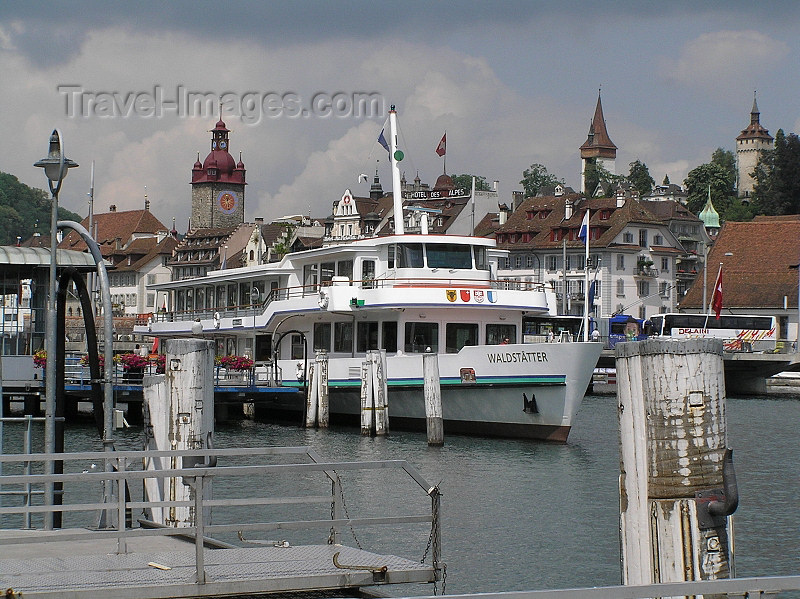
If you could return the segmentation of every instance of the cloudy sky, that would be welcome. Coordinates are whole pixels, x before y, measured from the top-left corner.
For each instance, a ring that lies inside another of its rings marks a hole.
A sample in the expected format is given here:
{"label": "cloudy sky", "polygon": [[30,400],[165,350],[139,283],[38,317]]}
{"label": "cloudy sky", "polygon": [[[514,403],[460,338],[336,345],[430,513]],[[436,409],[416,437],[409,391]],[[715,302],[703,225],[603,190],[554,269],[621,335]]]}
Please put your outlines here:
{"label": "cloudy sky", "polygon": [[[185,232],[190,212],[190,179],[193,162],[208,153],[217,111],[185,109],[177,104],[194,94],[226,98],[225,117],[235,158],[241,153],[247,169],[246,218],[273,218],[301,212],[324,217],[346,188],[366,196],[369,184],[358,183],[358,175],[379,168],[385,190],[391,186],[385,152],[375,143],[390,104],[398,106],[405,176],[433,183],[443,167],[434,149],[447,130],[447,170],[500,180],[501,198],[509,198],[529,164],[540,163],[574,187],[579,187],[579,146],[584,143],[600,87],[609,134],[618,147],[617,172],[627,174],[630,161],[643,160],[658,183],[668,174],[672,182],[682,182],[690,168],[707,161],[715,147],[733,149],[735,136],[747,125],[755,89],[764,127],[799,132],[800,2],[562,1],[367,2],[287,1],[239,3],[189,1],[129,3],[86,2],[45,4],[4,0],[0,5],[0,111],[5,141],[0,150],[0,169],[35,187],[46,187],[42,172],[31,165],[46,154],[49,131],[61,128],[68,157],[80,163],[64,184],[60,204],[85,216],[92,160],[95,164],[95,210],[142,208],[146,188],[155,216]],[[363,94],[378,98],[379,112],[371,116],[351,114],[352,98]]]}

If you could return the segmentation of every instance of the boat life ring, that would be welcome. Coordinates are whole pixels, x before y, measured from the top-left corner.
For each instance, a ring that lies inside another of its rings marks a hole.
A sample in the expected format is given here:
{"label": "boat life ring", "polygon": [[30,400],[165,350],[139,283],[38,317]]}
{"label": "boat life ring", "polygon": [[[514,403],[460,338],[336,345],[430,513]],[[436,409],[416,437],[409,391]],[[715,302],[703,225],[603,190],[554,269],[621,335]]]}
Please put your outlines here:
{"label": "boat life ring", "polygon": [[319,295],[318,302],[319,308],[324,310],[328,308],[329,303],[329,299],[328,295],[324,290],[320,290]]}

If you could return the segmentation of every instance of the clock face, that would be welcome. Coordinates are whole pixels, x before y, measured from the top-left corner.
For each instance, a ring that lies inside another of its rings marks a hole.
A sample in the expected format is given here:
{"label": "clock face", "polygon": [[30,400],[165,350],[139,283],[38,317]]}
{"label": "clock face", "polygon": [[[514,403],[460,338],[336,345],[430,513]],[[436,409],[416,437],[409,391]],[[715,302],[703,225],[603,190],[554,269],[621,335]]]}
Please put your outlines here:
{"label": "clock face", "polygon": [[218,194],[217,199],[218,205],[221,211],[225,214],[232,214],[236,210],[238,203],[238,199],[234,192],[230,191],[222,191]]}
{"label": "clock face", "polygon": [[217,142],[218,141],[214,140],[212,142],[212,149],[215,150],[217,149]]}
{"label": "clock face", "polygon": [[224,141],[220,141],[220,148],[223,149],[223,150],[227,148],[227,142],[223,140]]}

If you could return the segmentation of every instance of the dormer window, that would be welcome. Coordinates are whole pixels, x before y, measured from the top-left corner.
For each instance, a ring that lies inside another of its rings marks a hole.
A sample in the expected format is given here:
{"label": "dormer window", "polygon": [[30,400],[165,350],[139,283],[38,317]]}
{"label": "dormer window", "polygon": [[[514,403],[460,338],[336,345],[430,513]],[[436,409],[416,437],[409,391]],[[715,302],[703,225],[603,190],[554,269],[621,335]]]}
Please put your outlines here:
{"label": "dormer window", "polygon": [[539,217],[540,219],[544,219],[548,217],[551,211],[549,210],[543,210],[539,212]]}

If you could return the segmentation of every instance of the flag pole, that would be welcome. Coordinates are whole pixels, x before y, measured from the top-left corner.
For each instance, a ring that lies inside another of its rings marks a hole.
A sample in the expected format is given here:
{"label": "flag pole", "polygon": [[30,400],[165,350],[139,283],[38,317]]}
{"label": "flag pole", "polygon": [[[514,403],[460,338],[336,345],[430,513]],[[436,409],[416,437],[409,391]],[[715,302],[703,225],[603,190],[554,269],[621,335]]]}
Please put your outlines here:
{"label": "flag pole", "polygon": [[589,218],[589,209],[587,206],[587,215],[586,219],[587,223],[585,242],[585,283],[584,290],[585,288],[584,305],[584,323],[583,340],[587,343],[589,340],[589,334],[588,330],[589,322],[589,306],[588,302],[589,280],[589,247],[590,233],[588,224]]}
{"label": "flag pole", "polygon": [[718,274],[715,280],[714,289],[712,293],[711,298],[706,308],[706,317],[703,328],[706,329],[710,315],[711,310],[711,306],[714,300],[719,283],[719,280],[723,264],[721,261],[719,264]]}

